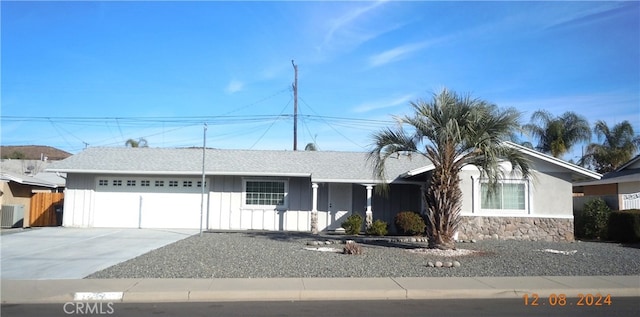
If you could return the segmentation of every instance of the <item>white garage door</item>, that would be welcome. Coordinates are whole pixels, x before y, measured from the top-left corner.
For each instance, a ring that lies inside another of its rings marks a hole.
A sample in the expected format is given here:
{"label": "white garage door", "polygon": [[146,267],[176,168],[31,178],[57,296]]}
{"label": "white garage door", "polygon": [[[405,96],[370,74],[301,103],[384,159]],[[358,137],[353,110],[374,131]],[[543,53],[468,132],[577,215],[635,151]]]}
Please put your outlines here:
{"label": "white garage door", "polygon": [[202,190],[200,181],[196,179],[180,178],[168,178],[164,179],[158,178],[130,177],[112,178],[99,178],[95,196],[95,200],[92,217],[90,221],[92,227],[154,228],[199,228],[200,224]]}

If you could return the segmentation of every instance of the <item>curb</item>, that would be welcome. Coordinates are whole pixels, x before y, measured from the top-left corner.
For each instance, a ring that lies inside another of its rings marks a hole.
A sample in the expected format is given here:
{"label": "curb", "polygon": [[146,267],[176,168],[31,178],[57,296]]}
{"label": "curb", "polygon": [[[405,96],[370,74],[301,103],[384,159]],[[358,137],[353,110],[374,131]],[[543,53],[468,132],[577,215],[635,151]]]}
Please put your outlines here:
{"label": "curb", "polygon": [[2,280],[1,296],[3,304],[63,303],[77,301],[127,303],[160,302],[218,302],[241,301],[311,301],[334,300],[414,300],[437,299],[518,299],[535,294],[542,300],[554,296],[564,295],[568,298],[575,298],[587,296],[610,296],[614,301],[616,297],[640,297],[640,276],[588,277],[525,277],[427,278],[294,278],[272,279],[133,279],[99,280],[92,279],[76,280]]}

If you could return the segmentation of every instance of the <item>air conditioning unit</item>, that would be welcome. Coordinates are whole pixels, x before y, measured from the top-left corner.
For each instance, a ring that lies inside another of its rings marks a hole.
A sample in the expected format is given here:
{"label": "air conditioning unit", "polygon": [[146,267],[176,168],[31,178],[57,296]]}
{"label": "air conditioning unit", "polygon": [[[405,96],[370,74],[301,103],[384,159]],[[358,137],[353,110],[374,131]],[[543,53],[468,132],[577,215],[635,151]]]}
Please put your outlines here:
{"label": "air conditioning unit", "polygon": [[1,205],[1,215],[0,220],[2,228],[7,228],[22,227],[24,219],[24,205]]}

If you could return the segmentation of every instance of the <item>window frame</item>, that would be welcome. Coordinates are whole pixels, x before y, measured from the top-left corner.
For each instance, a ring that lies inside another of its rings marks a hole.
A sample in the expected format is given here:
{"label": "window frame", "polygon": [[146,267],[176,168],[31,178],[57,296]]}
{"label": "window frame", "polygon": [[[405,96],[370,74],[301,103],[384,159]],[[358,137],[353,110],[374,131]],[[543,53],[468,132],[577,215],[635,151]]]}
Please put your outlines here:
{"label": "window frame", "polygon": [[[258,179],[254,178],[243,178],[242,187],[242,204],[243,208],[249,209],[253,208],[260,209],[258,208],[280,209],[284,209],[288,208],[289,181],[288,179],[266,179],[262,178]],[[247,184],[251,182],[266,183],[275,183],[275,182],[284,184],[283,200],[282,204],[278,205],[258,204],[249,204],[247,197]]]}
{"label": "window frame", "polygon": [[503,190],[505,185],[513,184],[518,185],[522,185],[524,204],[523,209],[503,208],[483,208],[484,197],[482,187],[489,182],[485,179],[479,179],[476,194],[478,198],[474,203],[476,206],[479,213],[484,214],[509,215],[511,214],[516,215],[530,214],[531,207],[530,186],[529,180],[525,179],[503,179],[497,181],[500,187],[501,206],[504,206],[504,197]]}

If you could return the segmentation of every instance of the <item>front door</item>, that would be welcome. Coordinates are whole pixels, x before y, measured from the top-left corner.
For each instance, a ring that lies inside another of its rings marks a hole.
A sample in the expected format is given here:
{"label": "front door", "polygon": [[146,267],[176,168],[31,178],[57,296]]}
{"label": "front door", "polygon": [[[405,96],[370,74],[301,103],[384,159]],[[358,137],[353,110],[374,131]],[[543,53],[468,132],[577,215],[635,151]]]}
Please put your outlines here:
{"label": "front door", "polygon": [[328,230],[332,231],[341,228],[341,224],[345,221],[347,217],[351,215],[352,197],[352,184],[347,184],[331,183],[329,186],[329,213]]}

